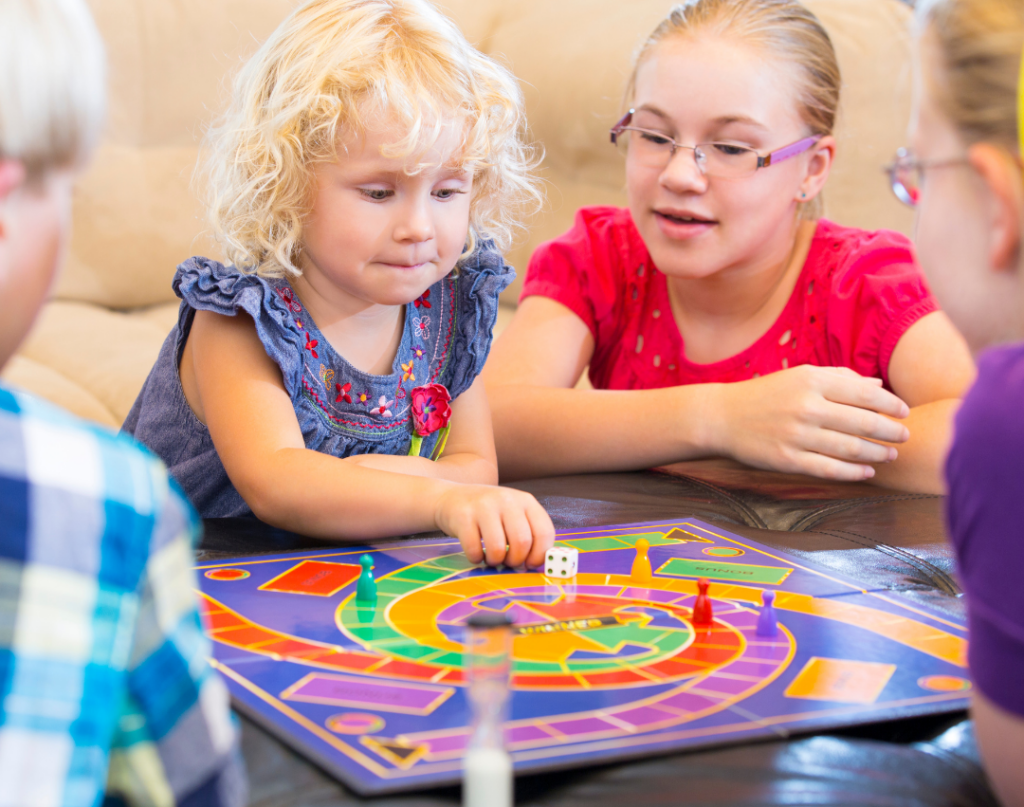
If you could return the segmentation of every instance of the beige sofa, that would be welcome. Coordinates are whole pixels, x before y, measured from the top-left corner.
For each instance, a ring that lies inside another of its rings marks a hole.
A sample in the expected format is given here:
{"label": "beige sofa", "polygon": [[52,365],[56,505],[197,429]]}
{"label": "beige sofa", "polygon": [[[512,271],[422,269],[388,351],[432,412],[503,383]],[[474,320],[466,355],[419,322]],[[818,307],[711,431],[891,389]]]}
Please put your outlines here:
{"label": "beige sofa", "polygon": [[[107,133],[94,162],[76,189],[74,232],[66,271],[23,348],[4,372],[4,380],[40,394],[85,417],[116,427],[122,422],[177,315],[177,302],[169,286],[176,264],[195,253],[217,256],[190,182],[203,129],[221,107],[232,72],[295,4],[287,0],[90,0],[109,50],[111,103]],[[621,95],[632,51],[672,4],[665,0],[442,0],[442,4],[479,48],[505,61],[523,81],[532,135],[544,147],[547,209],[530,223],[528,234],[508,258],[522,272],[534,245],[568,228],[575,210],[584,204],[623,203],[621,159],[608,141],[607,130],[620,114]],[[890,195],[880,168],[903,142],[910,87],[906,6],[896,0],[806,0],[834,37],[845,79],[838,160],[826,192],[827,215],[845,224],[910,231],[911,218]],[[518,283],[506,293],[509,306],[514,305]]]}

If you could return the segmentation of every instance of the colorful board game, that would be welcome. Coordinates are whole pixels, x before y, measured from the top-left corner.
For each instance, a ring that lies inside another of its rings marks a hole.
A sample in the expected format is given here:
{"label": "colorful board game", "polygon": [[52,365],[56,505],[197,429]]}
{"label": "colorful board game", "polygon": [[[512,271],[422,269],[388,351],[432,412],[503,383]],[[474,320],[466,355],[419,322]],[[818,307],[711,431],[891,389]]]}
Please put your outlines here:
{"label": "colorful board game", "polygon": [[[580,569],[574,577],[472,566],[454,539],[416,540],[245,558],[199,566],[201,595],[217,668],[224,676],[238,708],[363,795],[457,783],[469,734],[463,663],[464,623],[475,611],[505,611],[515,620],[513,690],[506,740],[517,773],[569,767],[966,708],[966,626],[885,591],[870,590],[798,558],[695,520],[560,531],[557,545],[577,548]],[[356,600],[362,554],[371,554],[378,593],[375,605]],[[773,591],[778,630],[768,639],[756,631],[764,591]],[[710,581],[711,625],[694,625],[693,612],[700,577]],[[630,575],[640,539],[646,539],[653,577],[640,584]]]}

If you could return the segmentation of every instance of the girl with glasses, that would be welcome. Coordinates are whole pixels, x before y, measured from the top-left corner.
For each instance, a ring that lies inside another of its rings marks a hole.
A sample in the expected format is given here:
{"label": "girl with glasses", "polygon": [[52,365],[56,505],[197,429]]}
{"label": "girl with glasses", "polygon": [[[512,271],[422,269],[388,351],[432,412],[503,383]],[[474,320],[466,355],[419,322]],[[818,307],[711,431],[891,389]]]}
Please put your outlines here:
{"label": "girl with glasses", "polygon": [[[629,208],[583,208],[570,232],[538,248],[531,261],[520,307],[485,368],[503,478],[633,469],[706,456],[728,456],[754,466],[844,480],[870,480],[909,490],[938,491],[953,410],[975,371],[967,348],[929,293],[906,238],[893,232],[865,232],[821,219],[821,194],[837,147],[833,134],[841,81],[832,43],[817,19],[795,0],[691,0],[675,7],[642,46],[626,91],[627,112],[611,131],[611,141],[624,152]],[[573,388],[588,365],[593,391]]]}
{"label": "girl with glasses", "polygon": [[916,240],[921,261],[936,294],[974,352],[1003,343],[980,355],[977,379],[956,417],[956,436],[946,467],[949,491],[947,515],[967,605],[970,634],[968,658],[974,689],[972,712],[982,757],[996,791],[1005,805],[1024,805],[1024,686],[1024,592],[1018,572],[1024,560],[1022,536],[1024,480],[1024,290],[1021,259],[1024,188],[1021,166],[1018,90],[1024,34],[1024,4],[1019,0],[929,0],[919,3],[914,116],[911,127],[911,150],[902,154],[905,188],[916,190]]}

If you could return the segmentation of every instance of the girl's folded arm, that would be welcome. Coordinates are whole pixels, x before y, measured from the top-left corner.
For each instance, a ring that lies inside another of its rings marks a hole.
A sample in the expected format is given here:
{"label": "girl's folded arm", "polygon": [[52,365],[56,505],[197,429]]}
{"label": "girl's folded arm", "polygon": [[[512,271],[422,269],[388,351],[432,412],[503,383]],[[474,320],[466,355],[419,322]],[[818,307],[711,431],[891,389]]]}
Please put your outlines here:
{"label": "girl's folded arm", "polygon": [[854,481],[869,478],[875,471],[866,463],[887,461],[892,451],[871,441],[901,442],[906,439],[904,426],[886,418],[906,415],[906,405],[872,379],[865,379],[848,370],[802,366],[753,380],[728,384],[702,384],[636,391],[573,390],[593,352],[593,338],[585,324],[565,306],[541,296],[524,299],[512,322],[498,340],[484,373],[493,409],[500,470],[503,479],[566,473],[631,470],[706,456],[729,456],[754,466]]}
{"label": "girl's folded arm", "polygon": [[[276,364],[269,358],[256,333],[252,320],[242,312],[232,318],[200,310],[196,314],[188,343],[201,411],[229,478],[256,516],[271,524],[318,537],[364,539],[433,530],[437,525],[437,503],[454,486],[445,480],[362,467],[306,448],[295,413]],[[430,461],[413,457],[391,457],[411,468]]]}
{"label": "girl's folded arm", "polygon": [[975,376],[975,366],[967,345],[945,314],[937,311],[920,319],[905,332],[894,349],[889,366],[889,377],[892,388],[911,408],[909,416],[902,421],[909,429],[910,439],[898,447],[899,457],[892,463],[876,466],[875,482],[890,488],[940,494],[946,492],[942,471],[945,456],[952,441],[953,419],[963,397]]}

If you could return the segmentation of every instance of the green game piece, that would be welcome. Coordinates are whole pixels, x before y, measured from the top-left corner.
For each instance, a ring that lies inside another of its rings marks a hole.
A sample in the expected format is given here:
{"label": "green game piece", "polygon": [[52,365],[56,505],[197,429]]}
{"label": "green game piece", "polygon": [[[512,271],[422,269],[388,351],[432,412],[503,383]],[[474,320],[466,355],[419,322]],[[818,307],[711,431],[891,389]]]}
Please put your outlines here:
{"label": "green game piece", "polygon": [[368,554],[364,554],[360,557],[359,562],[362,567],[362,571],[358,580],[356,596],[356,602],[375,602],[377,598],[377,586],[372,573],[373,566],[372,557]]}

